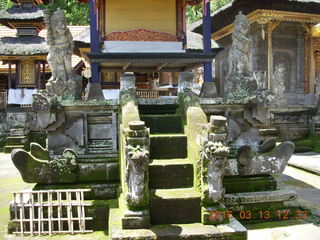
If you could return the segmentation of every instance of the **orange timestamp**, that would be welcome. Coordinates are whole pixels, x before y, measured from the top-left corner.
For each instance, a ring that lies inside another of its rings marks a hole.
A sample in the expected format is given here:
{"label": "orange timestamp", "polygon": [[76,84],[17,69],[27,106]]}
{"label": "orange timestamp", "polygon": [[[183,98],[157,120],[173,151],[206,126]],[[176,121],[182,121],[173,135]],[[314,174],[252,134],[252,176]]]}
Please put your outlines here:
{"label": "orange timestamp", "polygon": [[305,219],[309,216],[308,215],[307,211],[303,211],[299,210],[293,211],[285,210],[271,211],[265,210],[267,211],[254,211],[256,212],[248,211],[242,211],[238,212],[228,211],[210,211],[210,215],[209,218],[210,220],[217,219],[230,219],[234,217],[238,219],[243,219],[241,220],[248,219],[246,220],[255,219],[265,219],[263,220],[272,219],[286,220],[289,219]]}

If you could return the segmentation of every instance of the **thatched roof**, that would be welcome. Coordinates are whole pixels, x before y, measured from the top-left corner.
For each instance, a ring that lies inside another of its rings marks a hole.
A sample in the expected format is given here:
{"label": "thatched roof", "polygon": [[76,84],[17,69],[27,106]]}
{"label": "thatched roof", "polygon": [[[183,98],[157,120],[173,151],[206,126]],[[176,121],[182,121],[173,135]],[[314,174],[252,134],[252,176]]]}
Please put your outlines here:
{"label": "thatched roof", "polygon": [[[202,19],[191,24],[188,24],[187,27],[187,49],[192,50],[203,50],[203,36],[200,34],[193,32],[195,28],[196,28],[202,24]],[[211,43],[212,47],[218,47],[218,46],[212,39]]]}
{"label": "thatched roof", "polygon": [[[226,26],[230,25],[234,20],[236,15],[241,11],[246,15],[258,9],[286,11],[301,13],[320,14],[320,0],[259,0],[231,0],[228,4],[223,7],[213,14],[211,18],[212,33],[214,33]],[[198,26],[193,32],[202,33],[202,25]]]}
{"label": "thatched roof", "polygon": [[48,46],[47,46],[44,38],[37,36],[21,36],[19,37],[4,37],[0,39],[0,55],[12,55],[10,56],[19,55],[23,56],[38,55],[47,54],[48,52]]}
{"label": "thatched roof", "polygon": [[6,21],[15,20],[22,21],[20,20],[27,21],[42,20],[43,18],[43,12],[41,8],[37,6],[31,6],[17,5],[5,10],[1,10],[0,13],[0,22],[2,23]]}

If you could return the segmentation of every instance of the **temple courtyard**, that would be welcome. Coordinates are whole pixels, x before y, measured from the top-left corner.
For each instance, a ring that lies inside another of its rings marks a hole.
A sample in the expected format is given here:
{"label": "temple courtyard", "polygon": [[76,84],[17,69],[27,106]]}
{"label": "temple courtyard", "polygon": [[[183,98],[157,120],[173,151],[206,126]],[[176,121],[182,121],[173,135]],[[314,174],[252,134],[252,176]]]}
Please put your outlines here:
{"label": "temple courtyard", "polygon": [[[251,240],[307,240],[318,240],[320,235],[320,161],[319,163],[320,153],[311,152],[300,154],[294,154],[284,172],[275,176],[278,182],[278,187],[283,190],[294,190],[297,194],[297,201],[301,210],[307,211],[307,218],[305,219],[268,222],[249,224],[243,224],[248,230],[248,239]],[[97,231],[91,234],[79,235],[63,235],[35,237],[36,236],[22,237],[7,234],[7,226],[9,219],[9,202],[13,199],[12,192],[24,189],[30,189],[35,185],[24,183],[18,171],[14,166],[10,158],[10,154],[0,153],[0,239],[22,239],[26,240],[37,239],[48,239],[52,240],[61,239],[79,240],[92,239],[97,240],[104,239],[108,239],[107,232]],[[313,169],[312,174],[307,168]],[[288,202],[288,204],[297,204]]]}

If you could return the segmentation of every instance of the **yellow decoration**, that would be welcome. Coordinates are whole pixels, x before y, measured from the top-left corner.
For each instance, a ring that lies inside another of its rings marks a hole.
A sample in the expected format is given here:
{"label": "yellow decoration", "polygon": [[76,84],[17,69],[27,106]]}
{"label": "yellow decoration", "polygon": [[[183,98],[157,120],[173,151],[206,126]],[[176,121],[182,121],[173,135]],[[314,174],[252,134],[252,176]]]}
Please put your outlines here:
{"label": "yellow decoration", "polygon": [[164,32],[176,35],[176,0],[133,0],[129,1],[125,0],[106,0],[106,17],[105,21],[106,25],[106,34],[114,32],[123,31],[127,31],[137,29],[146,29],[155,31]]}
{"label": "yellow decoration", "polygon": [[23,60],[25,61],[21,61],[21,73],[20,84],[33,84],[35,83],[34,72],[34,68],[35,66],[33,61],[31,60]]}
{"label": "yellow decoration", "polygon": [[313,37],[320,37],[320,23],[316,25],[311,28],[311,33]]}

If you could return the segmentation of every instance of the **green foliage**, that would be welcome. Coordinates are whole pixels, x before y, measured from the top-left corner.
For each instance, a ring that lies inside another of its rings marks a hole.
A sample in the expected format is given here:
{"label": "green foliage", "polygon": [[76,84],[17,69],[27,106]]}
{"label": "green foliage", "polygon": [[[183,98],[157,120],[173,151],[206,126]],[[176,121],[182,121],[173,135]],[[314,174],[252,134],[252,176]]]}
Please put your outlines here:
{"label": "green foliage", "polygon": [[[201,19],[203,15],[202,13],[203,11],[203,5],[201,4],[194,6],[187,6],[187,10],[186,15],[187,19],[187,23],[192,23],[196,21]],[[211,1],[211,14],[215,13],[214,12],[222,7],[231,1],[232,0],[214,0],[216,1]]]}
{"label": "green foliage", "polygon": [[70,25],[89,25],[90,17],[90,15],[89,4],[82,4],[80,3],[76,0],[53,0],[55,1],[51,1],[51,3],[47,5],[42,5],[42,7],[49,9],[52,11],[54,11],[59,8],[63,10],[64,11],[69,24]]}
{"label": "green foliage", "polygon": [[12,4],[11,0],[0,0],[0,10],[4,10],[9,8],[13,6],[13,2]]}
{"label": "green foliage", "polygon": [[315,134],[314,135],[310,135],[308,138],[298,141],[294,142],[296,147],[295,150],[296,153],[303,152],[310,152],[308,151],[320,152],[320,136]]}

